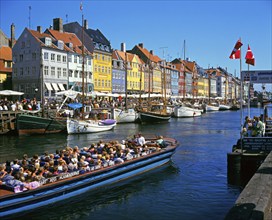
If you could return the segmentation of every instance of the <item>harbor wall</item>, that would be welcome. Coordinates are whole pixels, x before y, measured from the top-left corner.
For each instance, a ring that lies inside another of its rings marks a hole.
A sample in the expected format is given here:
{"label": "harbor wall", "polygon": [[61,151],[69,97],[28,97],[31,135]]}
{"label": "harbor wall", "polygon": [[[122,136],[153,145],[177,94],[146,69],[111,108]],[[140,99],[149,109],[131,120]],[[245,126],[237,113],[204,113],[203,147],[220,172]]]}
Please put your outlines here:
{"label": "harbor wall", "polygon": [[245,187],[239,196],[234,205],[228,213],[225,218],[225,220],[245,220],[249,219],[260,220],[272,220],[272,150],[267,156],[264,161]]}

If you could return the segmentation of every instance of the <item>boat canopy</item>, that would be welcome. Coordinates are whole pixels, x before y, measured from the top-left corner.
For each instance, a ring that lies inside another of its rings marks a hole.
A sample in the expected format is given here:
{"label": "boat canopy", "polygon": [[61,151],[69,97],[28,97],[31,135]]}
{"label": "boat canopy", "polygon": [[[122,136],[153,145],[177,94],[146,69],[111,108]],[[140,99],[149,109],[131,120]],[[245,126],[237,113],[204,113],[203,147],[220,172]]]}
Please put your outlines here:
{"label": "boat canopy", "polygon": [[69,103],[68,106],[69,107],[73,109],[78,109],[82,107],[82,103]]}

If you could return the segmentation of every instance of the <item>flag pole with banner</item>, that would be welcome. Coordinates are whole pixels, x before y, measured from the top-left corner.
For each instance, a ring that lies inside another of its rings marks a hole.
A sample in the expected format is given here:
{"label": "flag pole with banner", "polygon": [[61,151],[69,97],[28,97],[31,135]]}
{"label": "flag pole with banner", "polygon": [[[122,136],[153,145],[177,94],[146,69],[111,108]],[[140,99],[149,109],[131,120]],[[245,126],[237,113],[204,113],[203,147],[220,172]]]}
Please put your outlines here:
{"label": "flag pole with banner", "polygon": [[241,75],[242,69],[241,52],[241,46],[243,45],[241,41],[241,39],[239,39],[236,43],[233,50],[232,51],[230,56],[228,57],[231,59],[240,59],[240,92],[240,135],[241,149],[241,153],[243,153],[242,138],[243,122],[242,124],[243,116],[243,103],[242,105],[243,97],[243,86],[242,73]]}
{"label": "flag pole with banner", "polygon": [[[255,59],[253,54],[251,50],[249,45],[248,44],[248,49],[245,57],[246,61],[246,62],[248,65],[248,72],[249,70],[249,65],[253,65],[254,67],[255,63]],[[250,118],[250,90],[251,80],[251,76],[249,76],[249,80],[248,95],[248,115]]]}

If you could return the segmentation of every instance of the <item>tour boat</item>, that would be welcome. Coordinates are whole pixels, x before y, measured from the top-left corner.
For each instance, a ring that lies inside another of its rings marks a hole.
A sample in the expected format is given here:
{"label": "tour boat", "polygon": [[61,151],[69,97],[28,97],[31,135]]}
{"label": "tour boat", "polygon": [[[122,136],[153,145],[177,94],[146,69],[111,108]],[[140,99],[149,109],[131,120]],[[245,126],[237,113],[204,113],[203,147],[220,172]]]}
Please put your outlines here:
{"label": "tour boat", "polygon": [[107,164],[103,164],[99,167],[94,166],[88,171],[81,173],[80,170],[76,170],[64,173],[51,177],[40,180],[38,188],[26,190],[22,187],[18,190],[8,188],[3,185],[0,185],[0,218],[6,217],[13,218],[16,216],[21,215],[47,205],[52,205],[56,203],[94,190],[108,186],[109,187],[113,184],[143,173],[161,166],[169,162],[179,143],[173,138],[164,138],[164,142],[168,145],[164,148],[160,148],[154,149],[154,145],[157,138],[155,135],[150,138],[146,138],[147,144],[147,149],[144,154],[136,154],[131,158],[119,163],[114,163],[113,165]]}

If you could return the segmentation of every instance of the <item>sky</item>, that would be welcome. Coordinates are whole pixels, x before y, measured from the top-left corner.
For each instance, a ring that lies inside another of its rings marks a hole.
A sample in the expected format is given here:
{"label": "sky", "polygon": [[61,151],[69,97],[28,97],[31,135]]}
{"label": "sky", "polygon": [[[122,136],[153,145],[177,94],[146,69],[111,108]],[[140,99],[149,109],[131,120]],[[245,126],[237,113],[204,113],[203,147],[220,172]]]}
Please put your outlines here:
{"label": "sky", "polygon": [[[145,49],[152,50],[161,58],[170,61],[176,58],[187,58],[198,63],[203,68],[220,66],[235,76],[240,76],[240,61],[228,59],[237,40],[241,39],[243,45],[241,49],[242,59],[242,70],[248,70],[248,66],[244,58],[249,44],[255,58],[255,66],[249,66],[250,70],[272,70],[272,0],[266,0],[214,0],[210,1],[202,0],[178,0],[172,1],[140,0],[136,1],[128,0],[115,1],[91,0],[43,0],[30,1],[22,0],[0,0],[0,29],[10,38],[10,25],[14,22],[16,38],[20,36],[25,28],[37,30],[37,26],[42,26],[43,32],[53,24],[53,18],[63,18],[63,23],[74,22],[82,23],[82,14],[87,21],[90,29],[99,29],[111,43],[112,49],[119,49],[122,42],[126,43],[127,50],[131,49],[136,45],[143,42]],[[79,10],[82,1],[83,11]],[[268,89],[272,90],[272,84]]]}

